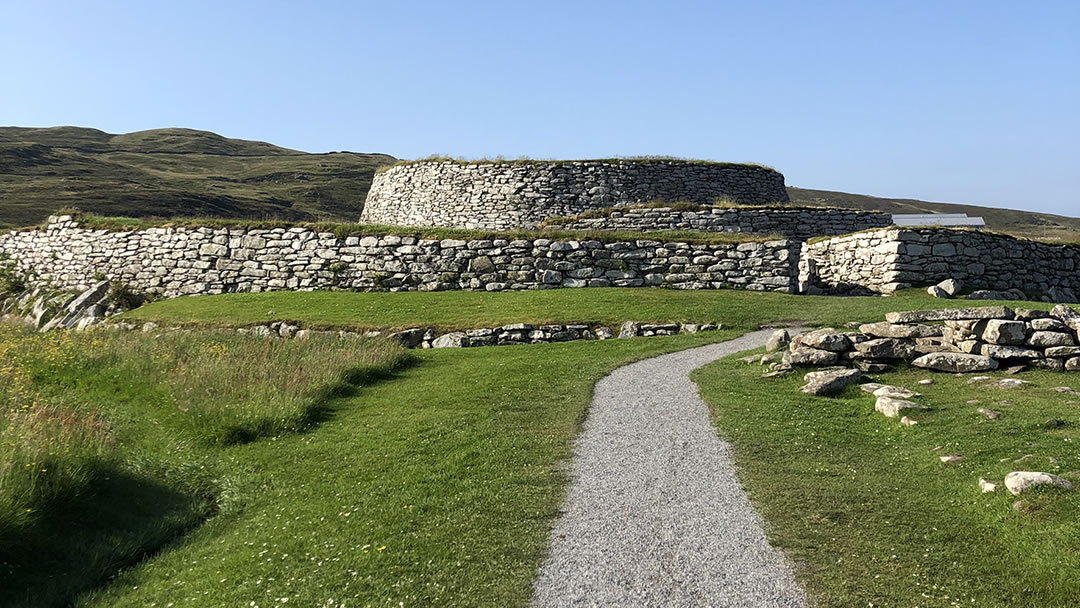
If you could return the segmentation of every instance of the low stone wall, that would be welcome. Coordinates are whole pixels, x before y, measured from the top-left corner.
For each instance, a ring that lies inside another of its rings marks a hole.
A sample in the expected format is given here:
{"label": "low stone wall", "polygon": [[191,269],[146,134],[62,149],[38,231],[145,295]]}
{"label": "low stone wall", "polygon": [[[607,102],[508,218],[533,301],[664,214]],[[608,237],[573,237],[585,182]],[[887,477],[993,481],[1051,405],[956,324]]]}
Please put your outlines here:
{"label": "low stone wall", "polygon": [[319,233],[303,227],[264,229],[224,228],[154,228],[137,231],[86,230],[68,216],[55,217],[44,229],[0,234],[0,251],[16,259],[20,271],[32,273],[31,281],[64,289],[85,289],[103,278],[118,280],[133,289],[167,297],[192,294],[329,289],[382,291],[505,290],[615,286],[625,287],[660,286],[689,289],[733,288],[792,292],[796,286],[799,243],[784,240],[730,244],[695,244],[649,240],[614,242],[537,239],[436,240],[394,235],[354,235],[340,238],[331,233]]}
{"label": "low stone wall", "polygon": [[1080,246],[1053,245],[985,232],[928,228],[924,229],[885,229],[832,238],[807,245],[800,260],[800,282],[804,290],[818,289],[832,293],[891,293],[897,289],[914,285],[930,285],[949,278],[960,279],[969,289],[1009,290],[1017,288],[1026,292],[1047,293],[1054,289],[1080,290]]}
{"label": "low stone wall", "polygon": [[816,236],[839,235],[892,225],[892,215],[886,213],[854,210],[813,208],[731,208],[719,207],[682,211],[664,207],[647,207],[614,209],[608,216],[595,218],[572,218],[547,224],[551,227],[578,230],[657,231],[668,230],[740,233],[777,234],[789,238],[806,239]]}
{"label": "low stone wall", "polygon": [[781,203],[788,201],[783,175],[772,169],[753,165],[691,161],[629,160],[570,161],[472,162],[433,161],[402,164],[376,174],[368,194],[361,217],[361,223],[472,228],[490,230],[531,228],[550,217],[576,215],[591,209],[656,202],[684,202],[708,204],[724,199],[751,205]]}

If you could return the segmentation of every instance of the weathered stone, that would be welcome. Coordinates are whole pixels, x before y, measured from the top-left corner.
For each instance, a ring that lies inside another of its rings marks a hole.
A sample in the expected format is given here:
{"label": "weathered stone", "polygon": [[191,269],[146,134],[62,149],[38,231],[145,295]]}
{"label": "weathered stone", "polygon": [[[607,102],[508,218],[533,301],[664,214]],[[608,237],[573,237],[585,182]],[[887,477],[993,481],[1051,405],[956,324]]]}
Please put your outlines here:
{"label": "weathered stone", "polygon": [[939,456],[939,461],[943,464],[951,464],[965,460],[964,457],[960,455],[953,454],[947,455]]}
{"label": "weathered stone", "polygon": [[1080,312],[1078,312],[1069,306],[1062,304],[1058,304],[1051,309],[1050,313],[1051,317],[1055,318],[1064,322],[1073,319],[1080,319]]}
{"label": "weathered stone", "polygon": [[457,331],[445,334],[434,339],[432,342],[432,348],[455,348],[468,347],[470,344],[469,336],[464,332]]}
{"label": "weathered stone", "polygon": [[896,324],[885,322],[880,322],[876,323],[864,324],[858,326],[860,332],[869,336],[881,338],[889,338],[910,339],[938,337],[942,336],[942,328],[938,327],[922,325],[910,325]]}
{"label": "weathered stone", "polygon": [[904,416],[900,418],[900,423],[905,426],[914,426],[918,424],[917,420],[912,419],[907,416]]}
{"label": "weathered stone", "polygon": [[983,415],[987,418],[991,420],[996,420],[1000,418],[1001,414],[994,410],[986,408],[977,408],[977,412]]}
{"label": "weathered stone", "polygon": [[963,287],[963,283],[959,280],[954,278],[949,278],[935,285],[948,297],[954,297],[959,294],[959,293]]}
{"label": "weathered stone", "polygon": [[772,333],[766,345],[766,350],[769,352],[777,351],[787,346],[790,342],[790,336],[788,330],[784,329],[778,329]]}
{"label": "weathered stone", "polygon": [[627,338],[636,337],[641,334],[641,326],[638,322],[628,321],[622,324],[618,336],[620,338]]}
{"label": "weathered stone", "polygon": [[860,356],[876,359],[898,359],[909,360],[915,358],[916,354],[916,349],[915,344],[909,341],[889,338],[882,338],[856,344],[855,347]]}
{"label": "weathered stone", "polygon": [[614,337],[614,333],[610,327],[602,326],[595,329],[594,332],[597,338],[603,340],[610,339]]}
{"label": "weathered stone", "polygon": [[859,382],[863,378],[861,371],[849,369],[839,369],[806,373],[804,377],[805,384],[800,390],[804,393],[820,396],[824,396],[836,394],[848,386]]}
{"label": "weathered stone", "polygon": [[415,348],[423,342],[425,333],[425,328],[413,328],[389,334],[389,338],[396,341],[406,348]]}
{"label": "weathered stone", "polygon": [[1063,358],[1076,357],[1080,356],[1080,346],[1062,346],[1058,347],[1051,347],[1046,349],[1045,353],[1046,357],[1052,357]]}
{"label": "weathered stone", "polygon": [[932,321],[959,320],[1004,319],[1013,319],[1013,312],[1010,308],[1003,306],[991,306],[989,307],[945,309],[917,311],[891,312],[886,314],[886,321],[893,323],[916,323]]}
{"label": "weathered stone", "polygon": [[1033,487],[1042,486],[1050,486],[1068,490],[1074,490],[1073,483],[1065,479],[1049,473],[1043,472],[1019,471],[1014,471],[1007,474],[1004,482],[1007,489],[1014,495],[1018,495],[1027,490]]}
{"label": "weathered stone", "polygon": [[954,373],[965,373],[981,371],[987,371],[997,369],[998,365],[997,361],[987,356],[959,353],[930,353],[917,358],[910,363],[916,367]]}
{"label": "weathered stone", "polygon": [[791,340],[792,349],[804,347],[835,352],[843,352],[851,349],[852,344],[850,338],[845,334],[838,332],[832,328],[822,328],[797,336]]}
{"label": "weathered stone", "polygon": [[927,288],[927,293],[931,296],[938,298],[950,298],[949,294],[942,288],[936,285]]}
{"label": "weathered stone", "polygon": [[1007,345],[1020,345],[1025,342],[1027,335],[1027,326],[1024,322],[994,319],[977,323],[973,331],[979,339],[990,344]]}
{"label": "weathered stone", "polygon": [[814,366],[833,365],[838,362],[839,356],[836,352],[822,350],[806,347],[802,347],[789,351],[786,355],[786,360],[793,365],[805,365]]}
{"label": "weathered stone", "polygon": [[1043,353],[1038,350],[1017,346],[1008,346],[993,344],[983,344],[980,349],[980,354],[987,357],[991,357],[997,359],[1039,359],[1043,357]]}
{"label": "weathered stone", "polygon": [[1071,334],[1054,331],[1035,331],[1027,340],[1028,345],[1040,348],[1045,348],[1067,346],[1072,346],[1076,345],[1076,341]]}
{"label": "weathered stone", "polygon": [[1066,371],[1080,371],[1080,357],[1074,357],[1067,360],[1064,367]]}
{"label": "weathered stone", "polygon": [[901,411],[910,409],[925,410],[930,409],[923,405],[907,400],[885,396],[883,397],[878,397],[875,404],[875,410],[887,417],[894,418],[899,416]]}
{"label": "weathered stone", "polygon": [[1036,318],[1030,320],[1029,324],[1035,332],[1049,331],[1070,333],[1070,329],[1060,320],[1052,318]]}
{"label": "weathered stone", "polygon": [[889,397],[897,399],[909,399],[921,396],[921,394],[902,387],[890,385],[884,385],[874,390],[872,394],[876,397]]}
{"label": "weathered stone", "polygon": [[978,478],[978,486],[982,493],[988,493],[996,491],[997,485],[990,482],[983,478]]}
{"label": "weathered stone", "polygon": [[1004,379],[998,380],[988,385],[994,388],[1006,389],[1019,388],[1029,383],[1023,380],[1012,378],[1008,378]]}

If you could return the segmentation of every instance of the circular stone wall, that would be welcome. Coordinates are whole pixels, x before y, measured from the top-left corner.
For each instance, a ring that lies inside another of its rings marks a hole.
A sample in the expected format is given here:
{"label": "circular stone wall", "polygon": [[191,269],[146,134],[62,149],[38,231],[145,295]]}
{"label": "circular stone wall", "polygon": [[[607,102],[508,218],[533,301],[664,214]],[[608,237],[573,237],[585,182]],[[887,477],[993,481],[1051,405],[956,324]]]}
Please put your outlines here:
{"label": "circular stone wall", "polygon": [[456,227],[496,230],[530,228],[551,217],[576,215],[591,209],[656,202],[685,202],[707,204],[726,199],[742,204],[756,205],[782,203],[788,200],[782,174],[770,168],[754,165],[692,161],[656,160],[616,160],[612,161],[531,161],[485,162],[425,161],[397,165],[375,175],[360,221],[369,224]]}

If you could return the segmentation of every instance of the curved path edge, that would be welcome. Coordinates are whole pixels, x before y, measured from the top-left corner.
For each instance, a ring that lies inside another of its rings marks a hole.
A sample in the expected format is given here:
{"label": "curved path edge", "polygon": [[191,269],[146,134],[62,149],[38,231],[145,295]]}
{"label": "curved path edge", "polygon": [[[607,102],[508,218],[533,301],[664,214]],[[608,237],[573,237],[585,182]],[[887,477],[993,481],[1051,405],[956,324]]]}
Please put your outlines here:
{"label": "curved path edge", "polygon": [[708,409],[688,375],[695,369],[726,355],[763,346],[772,330],[763,330],[727,341],[656,357],[623,366],[598,382],[580,435],[575,442],[568,493],[551,534],[549,552],[533,585],[533,607],[619,606],[801,608],[808,604],[785,555],[768,544],[760,519],[740,485],[728,444],[719,436],[710,419]]}

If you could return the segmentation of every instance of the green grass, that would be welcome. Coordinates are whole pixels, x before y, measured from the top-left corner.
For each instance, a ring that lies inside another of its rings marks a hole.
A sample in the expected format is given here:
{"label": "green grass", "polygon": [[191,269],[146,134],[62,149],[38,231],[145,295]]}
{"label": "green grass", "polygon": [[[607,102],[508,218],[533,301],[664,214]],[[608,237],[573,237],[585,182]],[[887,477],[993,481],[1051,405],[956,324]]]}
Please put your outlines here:
{"label": "green grass", "polygon": [[411,361],[399,347],[383,341],[271,341],[233,334],[152,334],[105,332],[40,334],[0,324],[0,584],[3,606],[49,606],[66,604],[76,594],[164,546],[211,516],[225,517],[242,507],[234,486],[241,472],[231,466],[229,444],[255,440],[272,441],[290,433],[308,431],[327,418],[329,402],[381,379]]}
{"label": "green grass", "polygon": [[[187,439],[189,431],[164,415],[154,374],[118,373],[114,364],[90,373],[73,360],[60,366],[65,385],[101,407],[126,452],[144,454],[136,474],[102,485],[91,501],[76,501],[44,522],[39,547],[51,540],[50,551],[22,550],[0,562],[0,582],[14,605],[43,606],[70,601],[77,606],[198,605],[202,606],[273,605],[283,596],[300,606],[376,605],[525,606],[563,490],[563,468],[596,380],[618,365],[635,359],[728,337],[734,332],[712,332],[693,336],[461,350],[418,351],[416,365],[398,371],[394,378],[327,401],[319,423],[303,433],[288,433],[233,446]],[[73,576],[72,555],[59,550],[72,541],[100,572],[115,576],[97,587],[89,577]],[[77,521],[94,522],[83,529],[106,538],[88,539],[45,535],[50,530],[73,532]],[[126,568],[140,545],[154,549],[146,560]],[[201,482],[213,500],[197,500],[196,483]]]}
{"label": "green grass", "polygon": [[[802,373],[763,382],[760,367],[726,359],[699,370],[693,375],[714,410],[719,433],[732,443],[742,483],[765,520],[770,539],[795,559],[799,577],[820,606],[970,606],[991,607],[1036,606],[1048,608],[1075,606],[1080,593],[1080,492],[1044,491],[1024,495],[1018,509],[1001,480],[1011,470],[1036,470],[1063,474],[1080,469],[1080,398],[1052,391],[1063,383],[1079,389],[1077,376],[1035,371],[1018,376],[1033,383],[1021,389],[1005,390],[967,384],[968,377],[909,370],[877,376],[875,380],[919,390],[932,410],[910,415],[920,423],[909,428],[873,412],[873,397],[852,386],[837,398],[812,397],[799,392]],[[983,495],[977,486],[979,476],[1000,484],[997,492]],[[992,422],[975,411],[980,406],[1002,411],[1002,418]],[[1043,425],[1050,417],[1067,421],[1064,429],[1046,430]],[[943,466],[939,455],[962,454],[964,461]],[[918,387],[916,381],[931,376],[936,383]],[[1013,462],[1026,454],[1035,455],[1024,463]]]}
{"label": "green grass", "polygon": [[66,206],[111,216],[162,217],[215,217],[304,221],[358,219],[376,167],[393,163],[395,159],[387,155],[346,153],[308,154],[263,143],[225,138],[213,133],[184,129],[162,129],[114,136],[97,130],[68,127],[29,129],[0,127],[0,224],[31,225]]}
{"label": "green grass", "polygon": [[[587,288],[488,293],[471,291],[374,293],[358,292],[275,292],[186,297],[156,302],[126,313],[118,320],[215,327],[255,325],[280,320],[296,322],[307,328],[400,328],[433,326],[444,329],[466,329],[522,322],[535,324],[578,322],[615,324],[630,320],[649,322],[721,322],[727,327],[743,330],[756,329],[761,323],[794,320],[817,324],[840,324],[850,321],[878,321],[887,312],[897,310],[994,305],[1002,302],[936,299],[917,289],[902,291],[892,297],[860,297],[794,296],[776,293],[735,290],[673,290],[658,288]],[[1044,303],[1012,302],[1011,307],[1048,308]]]}

